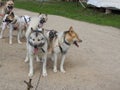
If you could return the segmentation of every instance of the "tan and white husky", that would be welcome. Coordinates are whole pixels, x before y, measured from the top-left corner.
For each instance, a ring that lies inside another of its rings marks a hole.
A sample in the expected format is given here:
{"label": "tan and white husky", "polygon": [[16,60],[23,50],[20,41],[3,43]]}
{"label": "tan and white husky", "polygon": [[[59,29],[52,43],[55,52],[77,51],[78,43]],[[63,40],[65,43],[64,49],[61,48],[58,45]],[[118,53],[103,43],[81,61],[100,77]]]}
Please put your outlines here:
{"label": "tan and white husky", "polygon": [[65,57],[69,48],[72,44],[77,45],[75,46],[79,47],[78,43],[81,42],[82,42],[82,41],[78,36],[76,32],[74,31],[72,26],[71,26],[68,31],[60,32],[57,33],[57,37],[55,38],[53,42],[52,53],[52,58],[54,62],[53,69],[54,72],[57,72],[57,58],[58,60],[57,56],[60,52],[61,56],[61,58],[60,71],[64,73],[65,71],[63,65],[64,67],[64,63]]}

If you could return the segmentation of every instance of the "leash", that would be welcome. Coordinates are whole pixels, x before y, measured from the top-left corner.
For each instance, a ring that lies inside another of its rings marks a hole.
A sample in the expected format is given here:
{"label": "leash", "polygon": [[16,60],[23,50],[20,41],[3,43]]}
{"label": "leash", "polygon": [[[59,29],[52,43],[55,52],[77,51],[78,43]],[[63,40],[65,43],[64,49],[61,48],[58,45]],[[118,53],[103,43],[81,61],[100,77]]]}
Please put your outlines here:
{"label": "leash", "polygon": [[[42,75],[42,69],[41,67],[39,76],[35,89],[36,90],[38,89],[38,85],[39,85]],[[42,63],[42,62],[41,61],[41,63]]]}
{"label": "leash", "polygon": [[[32,81],[31,77],[29,80],[29,82],[25,81],[24,82],[27,86],[27,90],[31,90],[33,87],[31,83]],[[41,67],[39,77],[36,84],[35,89],[36,90],[37,90],[42,76],[42,69]],[[41,61],[41,63],[42,63],[42,62]]]}
{"label": "leash", "polygon": [[29,79],[29,82],[25,81],[24,82],[26,85],[27,83],[27,90],[29,90],[34,87],[32,85],[31,83],[32,79]]}

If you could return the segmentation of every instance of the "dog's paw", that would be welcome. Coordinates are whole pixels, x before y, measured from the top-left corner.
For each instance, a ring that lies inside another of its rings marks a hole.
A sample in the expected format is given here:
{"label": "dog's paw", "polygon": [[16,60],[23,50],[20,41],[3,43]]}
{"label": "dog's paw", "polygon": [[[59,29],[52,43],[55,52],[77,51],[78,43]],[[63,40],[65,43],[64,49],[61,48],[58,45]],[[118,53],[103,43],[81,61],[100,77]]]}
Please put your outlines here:
{"label": "dog's paw", "polygon": [[57,69],[55,68],[54,67],[53,72],[57,72]]}
{"label": "dog's paw", "polygon": [[59,70],[63,73],[67,72],[63,69]]}
{"label": "dog's paw", "polygon": [[10,44],[12,44],[11,40],[9,43]]}
{"label": "dog's paw", "polygon": [[29,73],[28,76],[31,77],[33,76],[33,73]]}
{"label": "dog's paw", "polygon": [[47,75],[47,73],[45,72],[43,72],[43,76],[46,77]]}
{"label": "dog's paw", "polygon": [[21,40],[20,42],[19,40],[18,44],[22,44]]}
{"label": "dog's paw", "polygon": [[27,57],[24,61],[26,63],[29,61]]}

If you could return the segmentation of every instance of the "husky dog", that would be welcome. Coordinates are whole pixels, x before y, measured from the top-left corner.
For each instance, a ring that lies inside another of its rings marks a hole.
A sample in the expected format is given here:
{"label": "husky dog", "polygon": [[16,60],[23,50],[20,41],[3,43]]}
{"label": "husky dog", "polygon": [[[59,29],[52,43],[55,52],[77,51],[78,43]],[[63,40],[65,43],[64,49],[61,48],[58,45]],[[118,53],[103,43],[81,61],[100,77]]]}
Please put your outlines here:
{"label": "husky dog", "polygon": [[48,46],[46,37],[44,35],[44,31],[42,31],[44,30],[40,31],[37,29],[38,30],[33,30],[33,28],[31,28],[31,31],[30,36],[29,34],[27,41],[28,39],[27,43],[28,41],[28,49],[29,63],[29,72],[28,76],[30,77],[33,76],[33,57],[36,55],[40,56],[43,62],[42,74],[43,76],[47,76],[46,66],[47,60],[47,46]]}
{"label": "husky dog", "polygon": [[68,31],[62,32],[58,32],[57,34],[57,38],[54,39],[52,53],[52,58],[54,62],[53,71],[56,72],[57,72],[57,54],[60,53],[61,54],[61,58],[60,71],[64,73],[65,72],[64,67],[63,67],[66,54],[69,48],[72,44],[74,44],[78,47],[79,47],[78,42],[82,42],[82,40],[78,37],[77,33],[73,30],[73,27],[70,27]]}
{"label": "husky dog", "polygon": [[10,12],[10,14],[5,14],[4,18],[3,19],[2,26],[1,35],[0,33],[0,38],[3,38],[4,31],[8,25],[10,29],[9,32],[9,44],[12,44],[12,34],[13,30],[18,30],[18,34],[17,39],[19,44],[20,42],[20,44],[23,42],[20,41],[20,37],[23,29],[26,29],[28,24],[29,24],[30,20],[30,17],[28,16],[24,16],[20,17],[16,15],[15,16],[13,12]]}
{"label": "husky dog", "polygon": [[[41,29],[43,26],[45,22],[46,24],[46,22],[48,18],[47,19],[47,14],[40,14],[40,15],[35,17],[31,17],[31,20],[28,27],[25,35],[26,37],[26,41],[27,41],[29,40],[27,40],[31,32],[31,26],[33,29],[34,30],[38,29],[37,28]],[[27,48],[27,52],[25,60],[25,62],[28,62],[28,48],[29,50],[28,46],[28,42],[26,44]],[[39,61],[39,59],[37,55],[36,56],[37,61]]]}
{"label": "husky dog", "polygon": [[2,10],[2,13],[3,15],[8,14],[13,10],[14,6],[14,1],[12,0],[8,0]]}

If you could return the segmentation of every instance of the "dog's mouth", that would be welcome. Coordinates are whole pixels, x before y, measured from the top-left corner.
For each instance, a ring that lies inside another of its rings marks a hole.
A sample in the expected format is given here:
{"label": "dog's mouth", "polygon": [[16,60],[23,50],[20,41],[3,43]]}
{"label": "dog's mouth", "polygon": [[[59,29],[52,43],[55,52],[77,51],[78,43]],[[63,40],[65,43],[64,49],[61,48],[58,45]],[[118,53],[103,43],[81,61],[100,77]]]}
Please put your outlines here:
{"label": "dog's mouth", "polygon": [[42,46],[46,43],[40,43],[39,45],[35,45],[34,48],[34,54],[37,54],[39,49],[39,47],[44,47]]}
{"label": "dog's mouth", "polygon": [[34,48],[34,54],[37,54],[38,52],[38,48]]}
{"label": "dog's mouth", "polygon": [[73,43],[75,46],[79,47],[79,45],[77,41],[73,41],[75,42]]}

